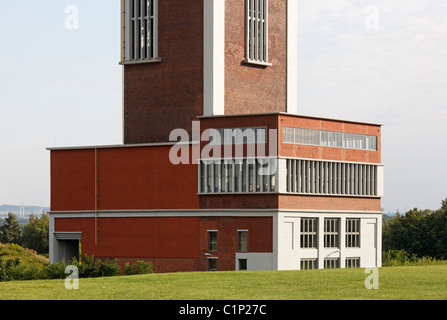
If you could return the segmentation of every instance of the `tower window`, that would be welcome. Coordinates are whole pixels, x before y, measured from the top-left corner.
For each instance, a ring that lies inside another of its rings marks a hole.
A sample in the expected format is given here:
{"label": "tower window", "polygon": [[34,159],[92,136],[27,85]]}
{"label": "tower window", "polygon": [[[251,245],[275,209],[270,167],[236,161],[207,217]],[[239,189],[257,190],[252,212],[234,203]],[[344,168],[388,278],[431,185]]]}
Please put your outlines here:
{"label": "tower window", "polygon": [[268,0],[246,0],[246,53],[245,62],[266,65],[271,65],[268,61]]}
{"label": "tower window", "polygon": [[124,0],[123,4],[122,27],[122,59],[123,63],[130,62],[151,62],[158,59],[158,0]]}

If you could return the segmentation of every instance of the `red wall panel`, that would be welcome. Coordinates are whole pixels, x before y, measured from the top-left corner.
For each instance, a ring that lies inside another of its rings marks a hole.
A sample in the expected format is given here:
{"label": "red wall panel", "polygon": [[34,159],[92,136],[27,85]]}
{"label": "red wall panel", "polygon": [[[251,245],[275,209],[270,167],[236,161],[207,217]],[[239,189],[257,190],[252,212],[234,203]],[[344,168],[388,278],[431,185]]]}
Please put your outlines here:
{"label": "red wall panel", "polygon": [[95,201],[94,168],[95,161],[94,156],[94,150],[61,150],[56,152],[51,151],[51,210],[55,211],[60,210],[94,210]]}
{"label": "red wall panel", "polygon": [[[183,164],[175,165],[170,162],[169,157],[170,146],[153,146],[149,147],[117,148],[99,148],[97,152],[98,170],[97,169],[98,210],[119,210],[158,209],[191,209],[199,207],[199,200],[197,194],[197,165],[191,164]],[[51,175],[51,211],[95,210],[95,149],[87,150],[52,150],[51,155],[52,162]]]}
{"label": "red wall panel", "polygon": [[99,229],[98,234],[98,239],[99,245],[96,247],[95,234],[95,218],[55,218],[55,232],[82,232],[82,253],[88,255],[93,255],[96,257],[120,257],[165,258],[189,258],[198,257],[199,253],[199,219],[196,217],[181,217],[173,218],[169,217],[149,218],[103,218],[99,217],[98,222]]}

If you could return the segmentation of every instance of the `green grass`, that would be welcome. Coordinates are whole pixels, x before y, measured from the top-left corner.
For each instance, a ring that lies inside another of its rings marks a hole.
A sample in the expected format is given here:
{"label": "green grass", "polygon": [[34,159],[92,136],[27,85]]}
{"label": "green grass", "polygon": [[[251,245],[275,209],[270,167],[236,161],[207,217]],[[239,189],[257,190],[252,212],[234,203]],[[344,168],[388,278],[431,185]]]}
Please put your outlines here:
{"label": "green grass", "polygon": [[388,300],[409,299],[421,300],[428,299],[447,299],[447,262],[435,265],[419,266],[385,267],[379,269],[379,289],[366,290],[364,283],[367,276],[364,269],[342,269],[320,270],[284,271],[205,272],[137,275],[105,278],[79,279],[79,290],[67,290],[64,285],[64,280],[25,281],[4,282],[0,284],[0,300],[154,300],[292,300],[319,299],[331,300],[352,299],[384,299]]}
{"label": "green grass", "polygon": [[37,254],[37,252],[20,246],[16,244],[11,243],[5,244],[0,243],[0,258],[4,259],[5,261],[19,259],[21,264],[30,267],[43,268],[49,264],[49,259],[44,256]]}

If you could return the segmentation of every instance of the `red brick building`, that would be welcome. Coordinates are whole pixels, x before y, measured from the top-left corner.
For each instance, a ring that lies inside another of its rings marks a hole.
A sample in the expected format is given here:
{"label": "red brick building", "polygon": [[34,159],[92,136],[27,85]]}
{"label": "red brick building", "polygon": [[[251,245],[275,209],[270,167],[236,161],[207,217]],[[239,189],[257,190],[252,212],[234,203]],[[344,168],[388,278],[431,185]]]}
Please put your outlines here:
{"label": "red brick building", "polygon": [[381,266],[381,198],[383,194],[383,166],[381,162],[381,125],[297,115],[297,0],[214,0],[192,1],[168,0],[122,0],[122,61],[124,76],[123,109],[124,143],[120,145],[67,148],[50,148],[51,166],[50,261],[57,261],[77,254],[80,242],[83,254],[104,258],[117,258],[123,262],[142,260],[152,261],[159,272],[217,270],[274,270],[316,268]]}

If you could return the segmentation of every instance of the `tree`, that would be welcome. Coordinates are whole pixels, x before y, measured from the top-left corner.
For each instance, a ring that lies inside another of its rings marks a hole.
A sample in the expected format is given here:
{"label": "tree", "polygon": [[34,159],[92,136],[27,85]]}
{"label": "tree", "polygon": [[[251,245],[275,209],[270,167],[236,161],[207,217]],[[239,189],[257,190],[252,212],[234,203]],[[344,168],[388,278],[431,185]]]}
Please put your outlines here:
{"label": "tree", "polygon": [[8,217],[5,219],[5,223],[0,227],[0,242],[3,243],[12,243],[21,244],[22,233],[22,229],[21,229],[16,217],[13,213],[8,213]]}
{"label": "tree", "polygon": [[404,250],[411,254],[415,254],[419,257],[429,256],[438,259],[447,259],[447,199],[442,201],[442,205],[440,209],[434,211],[428,210],[420,210],[416,208],[409,211],[404,215],[399,215],[384,222],[383,227],[382,242],[384,251],[393,250]]}
{"label": "tree", "polygon": [[24,227],[23,238],[22,242],[24,247],[35,250],[40,254],[49,253],[49,241],[48,237],[49,233],[49,219],[47,213],[43,212],[40,218],[31,214],[29,218],[29,222]]}

